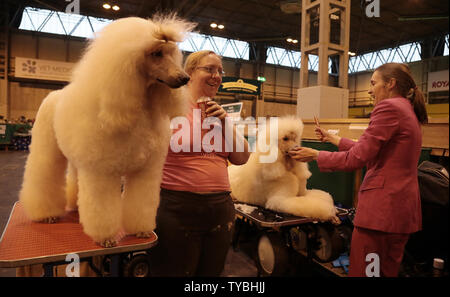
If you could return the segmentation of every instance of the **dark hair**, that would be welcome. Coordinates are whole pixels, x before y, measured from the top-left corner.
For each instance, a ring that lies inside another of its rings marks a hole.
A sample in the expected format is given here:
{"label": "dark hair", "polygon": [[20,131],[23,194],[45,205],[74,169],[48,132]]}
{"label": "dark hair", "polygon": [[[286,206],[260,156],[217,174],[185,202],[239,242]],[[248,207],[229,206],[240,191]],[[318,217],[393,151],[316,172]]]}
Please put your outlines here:
{"label": "dark hair", "polygon": [[412,105],[416,116],[419,122],[423,124],[428,122],[428,117],[425,105],[424,97],[422,92],[418,89],[416,84],[412,76],[409,68],[406,64],[398,63],[387,63],[378,67],[375,71],[379,71],[384,82],[389,82],[391,78],[396,80],[396,84],[395,88],[398,93],[403,97],[408,99]]}

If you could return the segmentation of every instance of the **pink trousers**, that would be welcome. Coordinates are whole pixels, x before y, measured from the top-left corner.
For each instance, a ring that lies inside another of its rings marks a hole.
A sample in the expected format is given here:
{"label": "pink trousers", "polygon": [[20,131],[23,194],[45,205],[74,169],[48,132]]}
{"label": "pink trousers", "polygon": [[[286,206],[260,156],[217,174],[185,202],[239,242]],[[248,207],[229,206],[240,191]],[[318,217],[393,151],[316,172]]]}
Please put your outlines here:
{"label": "pink trousers", "polygon": [[383,277],[397,277],[402,260],[405,246],[409,238],[409,234],[394,233],[390,233],[362,228],[355,227],[352,234],[350,258],[349,276],[354,277],[380,276]]}

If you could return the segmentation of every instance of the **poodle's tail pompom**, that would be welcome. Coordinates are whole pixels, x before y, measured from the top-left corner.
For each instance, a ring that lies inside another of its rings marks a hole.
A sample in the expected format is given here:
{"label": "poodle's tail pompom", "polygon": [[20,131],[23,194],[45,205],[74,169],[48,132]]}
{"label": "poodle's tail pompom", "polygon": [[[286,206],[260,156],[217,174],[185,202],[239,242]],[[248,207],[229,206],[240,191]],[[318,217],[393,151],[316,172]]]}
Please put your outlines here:
{"label": "poodle's tail pompom", "polygon": [[182,42],[187,38],[189,33],[193,31],[197,24],[178,17],[176,13],[165,14],[158,12],[152,16],[152,20],[158,27],[155,33],[155,38],[162,40],[178,42]]}

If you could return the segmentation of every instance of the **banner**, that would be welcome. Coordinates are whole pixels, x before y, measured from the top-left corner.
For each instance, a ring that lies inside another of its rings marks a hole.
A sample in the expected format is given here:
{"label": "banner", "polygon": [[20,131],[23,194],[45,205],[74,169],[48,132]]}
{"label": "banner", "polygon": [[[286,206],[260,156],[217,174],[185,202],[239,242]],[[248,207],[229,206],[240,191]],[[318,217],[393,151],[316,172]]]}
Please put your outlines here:
{"label": "banner", "polygon": [[238,118],[241,116],[241,112],[243,104],[242,102],[237,102],[235,103],[224,104],[220,106],[226,111],[229,116]]}
{"label": "banner", "polygon": [[38,79],[45,80],[66,81],[70,81],[71,74],[74,67],[76,63],[71,63],[48,60],[35,59],[31,58],[15,57],[15,77],[22,78]]}
{"label": "banner", "polygon": [[221,86],[217,92],[232,93],[248,94],[255,95],[260,95],[260,89],[261,83],[256,80],[245,79],[233,77],[223,77]]}
{"label": "banner", "polygon": [[444,71],[433,72],[429,72],[428,75],[428,92],[448,91],[449,89],[449,71],[447,70],[442,70]]}

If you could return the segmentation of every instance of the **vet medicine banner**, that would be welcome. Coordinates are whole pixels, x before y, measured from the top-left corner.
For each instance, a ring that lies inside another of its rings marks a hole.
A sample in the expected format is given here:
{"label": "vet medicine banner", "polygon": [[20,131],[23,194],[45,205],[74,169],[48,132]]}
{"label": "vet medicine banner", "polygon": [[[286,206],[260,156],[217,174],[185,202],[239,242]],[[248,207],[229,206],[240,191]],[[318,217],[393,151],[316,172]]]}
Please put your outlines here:
{"label": "vet medicine banner", "polygon": [[218,92],[231,93],[249,94],[254,95],[260,95],[260,88],[261,82],[255,80],[245,79],[233,77],[222,77],[222,83],[218,91]]}
{"label": "vet medicine banner", "polygon": [[43,80],[66,81],[70,81],[71,74],[74,67],[76,63],[71,63],[48,60],[35,59],[31,58],[15,57],[15,77],[22,78],[39,79]]}

